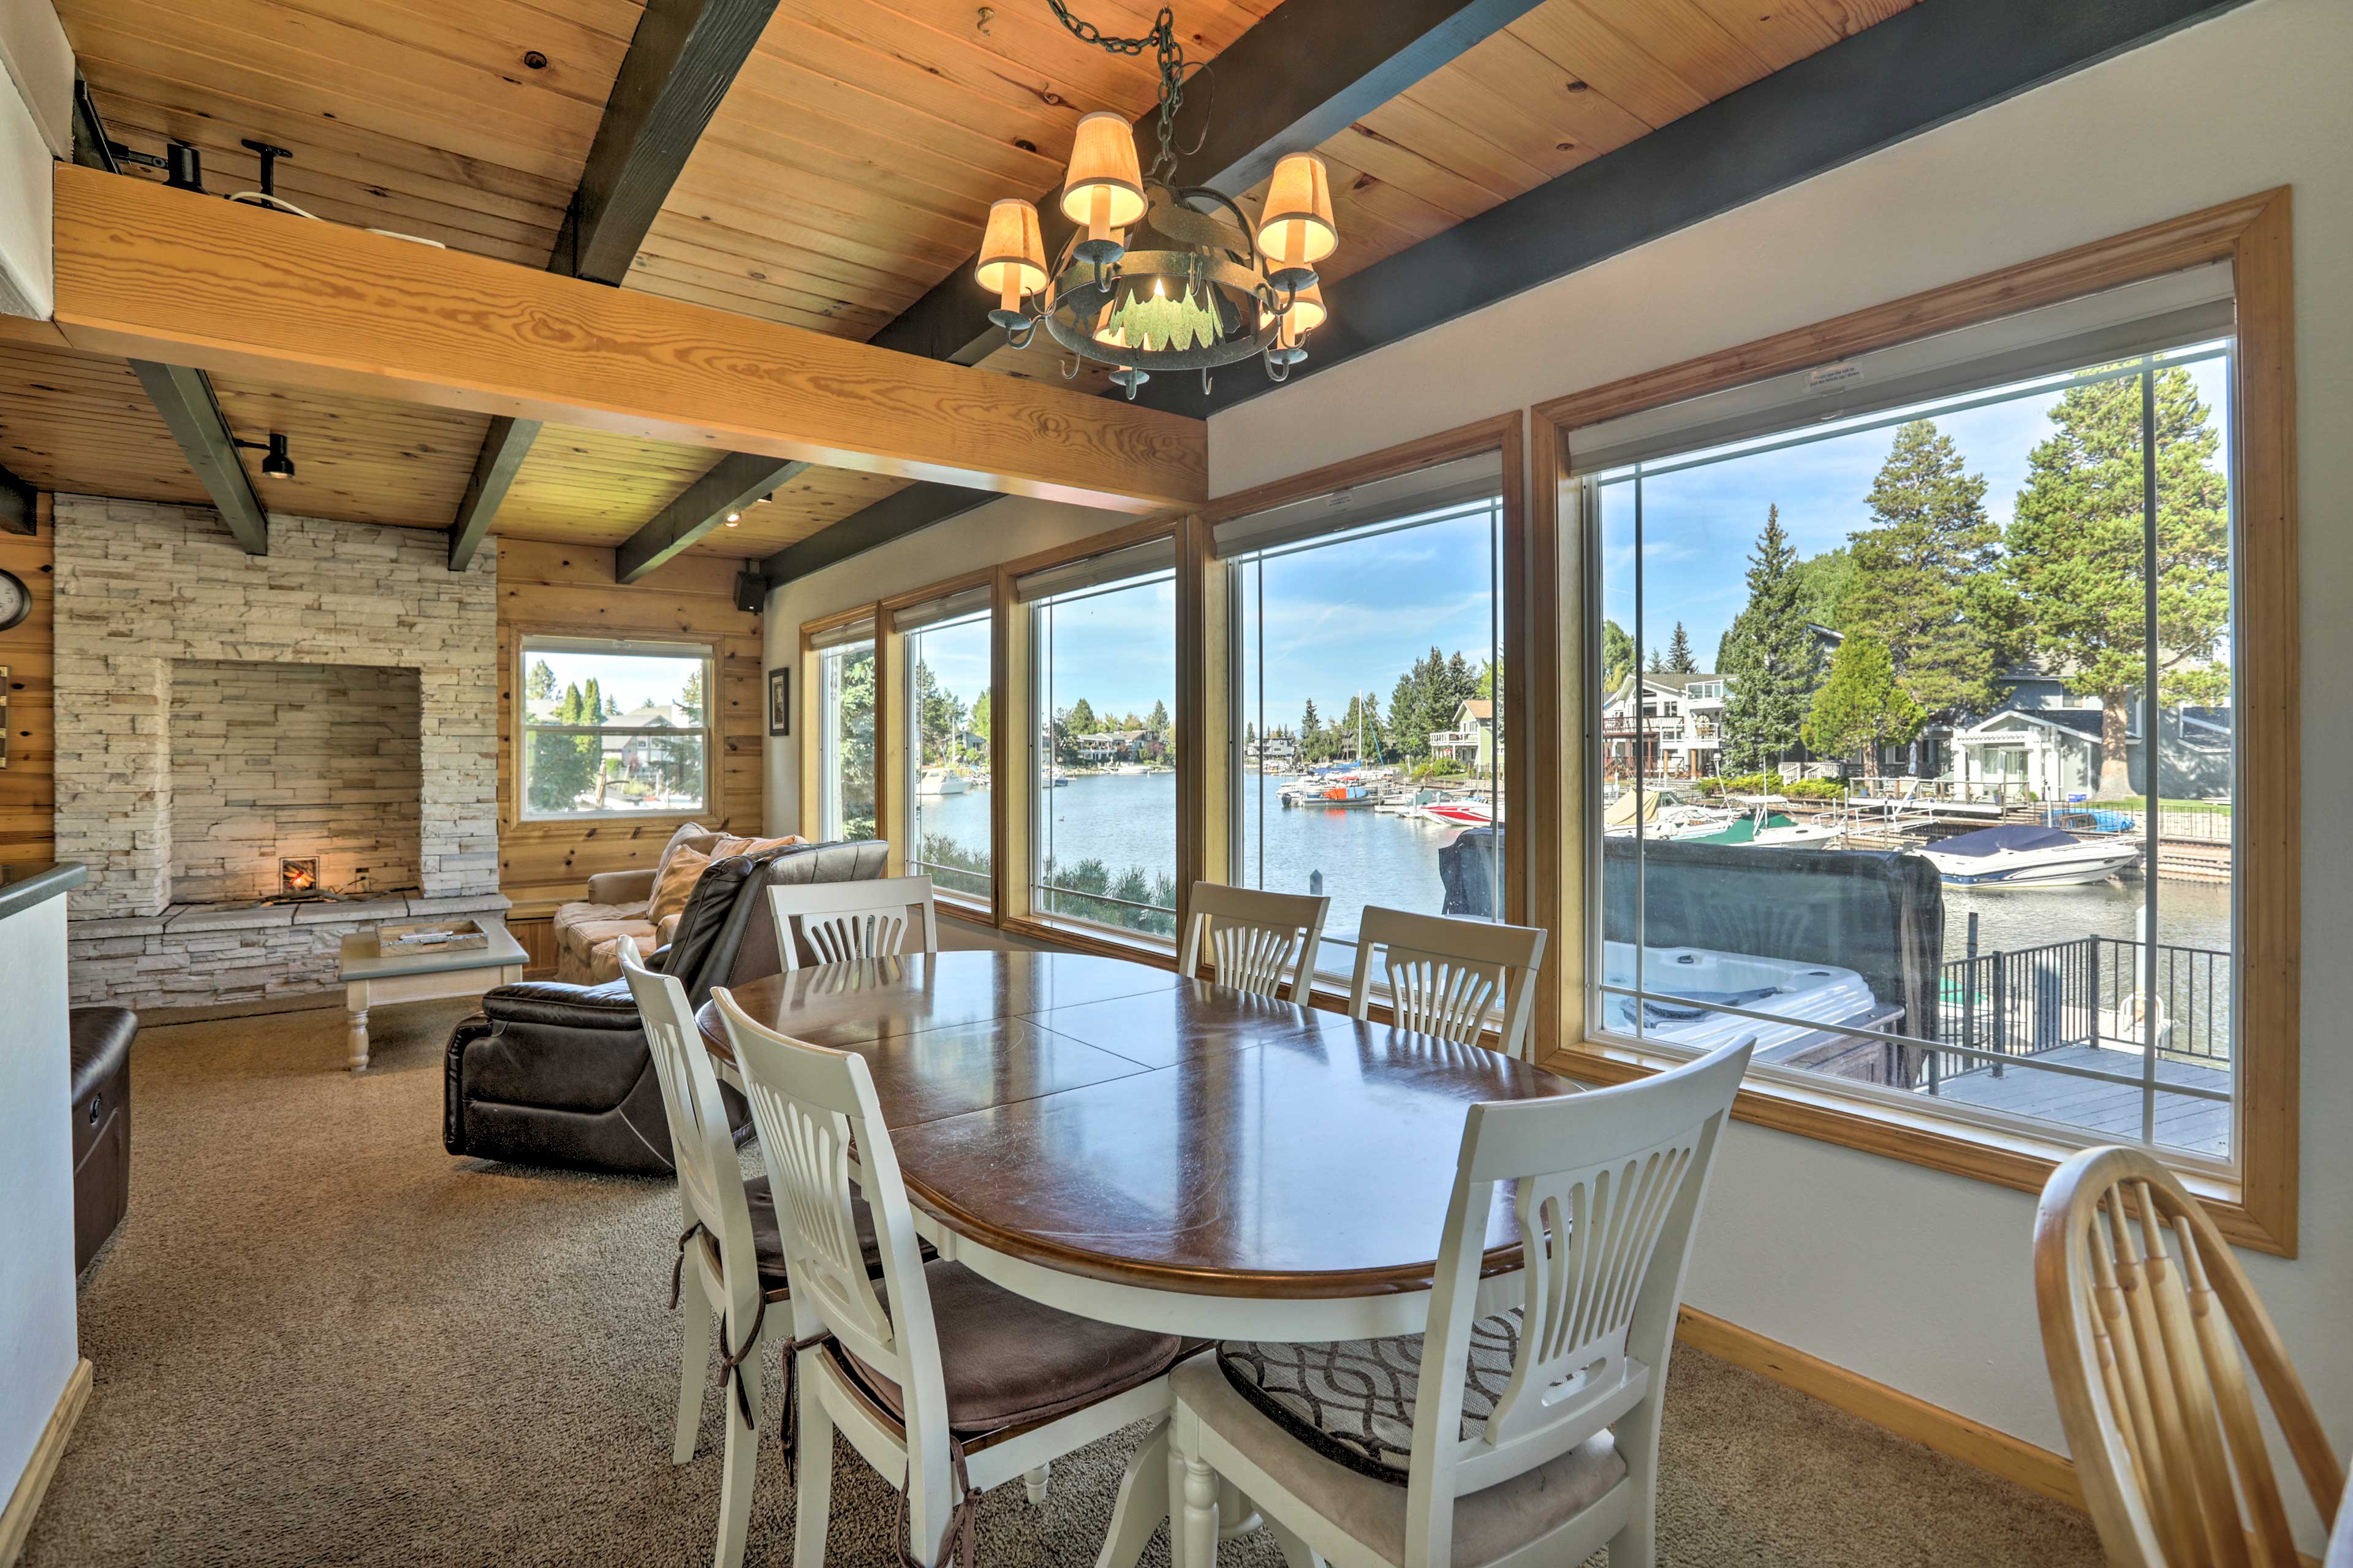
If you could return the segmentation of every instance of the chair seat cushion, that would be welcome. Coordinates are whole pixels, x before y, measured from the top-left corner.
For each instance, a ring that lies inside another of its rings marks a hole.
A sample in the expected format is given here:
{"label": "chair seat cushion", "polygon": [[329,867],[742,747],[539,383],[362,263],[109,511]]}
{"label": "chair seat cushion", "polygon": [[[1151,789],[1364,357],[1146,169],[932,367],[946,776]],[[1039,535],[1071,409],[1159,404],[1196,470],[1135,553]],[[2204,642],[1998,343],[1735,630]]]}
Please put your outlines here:
{"label": "chair seat cushion", "polygon": [[572,984],[597,984],[621,978],[620,944],[625,941],[635,942],[641,956],[653,948],[657,927],[646,918],[646,904],[606,905],[580,902],[560,906],[553,924],[557,948],[557,979]]}
{"label": "chair seat cushion", "polygon": [[[762,1290],[772,1297],[781,1295],[787,1287],[787,1272],[774,1198],[767,1175],[762,1174],[744,1181]],[[866,1200],[852,1194],[853,1218],[869,1273],[879,1278],[881,1269],[879,1241]]]}
{"label": "chair seat cushion", "polygon": [[[1374,1479],[1402,1487],[1407,1484],[1423,1340],[1420,1335],[1324,1343],[1230,1342],[1220,1345],[1216,1361],[1232,1387],[1265,1416],[1321,1455]],[[1466,1441],[1482,1434],[1510,1378],[1518,1346],[1521,1313],[1517,1309],[1480,1320],[1472,1327],[1461,1434]]]}
{"label": "chair seat cushion", "polygon": [[[961,1264],[934,1259],[924,1269],[939,1343],[950,1429],[963,1438],[1048,1421],[1149,1382],[1169,1370],[1185,1349],[1179,1337],[1125,1328],[1063,1312],[997,1287]],[[902,1421],[904,1414],[900,1389],[881,1373],[834,1346],[837,1363]]]}
{"label": "chair seat cushion", "polygon": [[120,1006],[96,1005],[70,1009],[69,1022],[71,1102],[78,1105],[122,1067],[140,1024],[136,1013]]}
{"label": "chair seat cushion", "polygon": [[[1307,1507],[1393,1564],[1405,1562],[1409,1488],[1387,1483],[1325,1458],[1264,1415],[1238,1390],[1214,1357],[1199,1357],[1180,1365],[1171,1378],[1172,1393],[1209,1428]],[[1450,1560],[1451,1568],[1482,1568],[1534,1542],[1609,1497],[1629,1472],[1610,1434],[1605,1431],[1547,1463],[1456,1500]]]}

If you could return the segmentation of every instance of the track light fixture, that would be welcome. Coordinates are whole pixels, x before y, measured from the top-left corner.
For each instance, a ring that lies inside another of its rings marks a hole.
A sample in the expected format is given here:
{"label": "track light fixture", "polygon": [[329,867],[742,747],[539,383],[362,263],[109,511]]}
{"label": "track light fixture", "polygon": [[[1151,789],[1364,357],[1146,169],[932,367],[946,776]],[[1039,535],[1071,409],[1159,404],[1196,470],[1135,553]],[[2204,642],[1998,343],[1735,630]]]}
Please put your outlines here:
{"label": "track light fixture", "polygon": [[261,471],[266,478],[276,479],[291,479],[296,476],[297,468],[290,455],[288,437],[272,431],[265,442],[255,442],[239,438],[233,439],[237,448],[262,451],[266,454],[261,464]]}
{"label": "track light fixture", "polygon": [[737,527],[740,523],[742,515],[740,510],[730,510],[726,515],[724,521],[724,526],[731,528]]}

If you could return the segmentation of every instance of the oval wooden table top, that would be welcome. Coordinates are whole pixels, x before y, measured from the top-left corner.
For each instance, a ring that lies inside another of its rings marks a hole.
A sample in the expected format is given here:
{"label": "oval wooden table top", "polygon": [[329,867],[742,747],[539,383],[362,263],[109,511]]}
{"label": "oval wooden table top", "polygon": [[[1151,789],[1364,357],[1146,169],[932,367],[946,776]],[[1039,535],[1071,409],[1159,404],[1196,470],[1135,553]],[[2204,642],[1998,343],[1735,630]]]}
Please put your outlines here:
{"label": "oval wooden table top", "polygon": [[[866,1056],[913,1203],[947,1228],[985,1247],[1050,1268],[1132,1287],[1212,1297],[1354,1298],[1430,1289],[1469,1105],[1575,1092],[1577,1085],[1493,1051],[1261,998],[1137,963],[1085,954],[980,950],[825,965],[749,983],[733,993],[747,1014],[787,1036]],[[1488,1271],[1515,1270],[1520,1250],[1506,1189],[1490,1216]],[[699,1015],[706,1045],[732,1073],[733,1062],[714,1005]]]}

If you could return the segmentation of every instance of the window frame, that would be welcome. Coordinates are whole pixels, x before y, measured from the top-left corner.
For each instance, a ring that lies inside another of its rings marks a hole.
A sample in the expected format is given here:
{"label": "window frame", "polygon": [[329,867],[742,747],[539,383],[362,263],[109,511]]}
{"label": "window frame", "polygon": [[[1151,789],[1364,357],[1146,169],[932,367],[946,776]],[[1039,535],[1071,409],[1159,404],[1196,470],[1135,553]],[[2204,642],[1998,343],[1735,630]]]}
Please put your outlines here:
{"label": "window frame", "polygon": [[[878,837],[886,836],[894,793],[889,786],[886,748],[894,706],[887,687],[892,676],[878,602],[867,602],[803,623],[799,633],[802,703],[799,819],[801,836],[814,842],[826,842],[822,783],[824,736],[828,721],[818,696],[822,690],[822,660],[828,649],[816,645],[828,633],[870,619],[874,621],[875,695],[875,830]],[[884,874],[900,875],[898,838],[888,838],[893,848]]]}
{"label": "window frame", "polygon": [[[691,636],[615,636],[609,631],[586,633],[551,626],[517,629],[513,641],[512,678],[514,683],[513,776],[515,823],[538,826],[572,823],[637,822],[640,823],[681,822],[706,816],[724,816],[717,709],[720,701],[721,654],[716,639]],[[699,730],[598,730],[601,734],[700,735],[702,742],[703,802],[698,806],[649,811],[541,812],[530,807],[528,787],[531,736],[536,731],[561,731],[586,728],[535,724],[530,720],[525,692],[530,657],[535,647],[554,644],[572,645],[549,651],[577,653],[621,652],[629,648],[692,651],[701,658],[704,675],[705,717]]]}
{"label": "window frame", "polygon": [[[913,824],[916,795],[915,756],[904,721],[913,719],[911,683],[914,666],[905,648],[910,633],[898,630],[892,622],[899,612],[976,590],[987,589],[991,668],[989,692],[993,730],[989,746],[992,795],[989,840],[991,892],[986,903],[956,889],[935,886],[936,900],[958,917],[995,927],[1003,903],[1004,872],[998,840],[999,816],[995,796],[1001,793],[996,718],[1003,664],[997,647],[1002,629],[999,607],[1005,593],[997,568],[983,568],[884,598],[874,605],[878,668],[878,728],[890,721],[878,741],[878,776],[887,769],[899,787],[891,792],[892,815],[884,816],[878,804],[878,829],[892,844],[889,875],[909,875],[908,846],[913,843]],[[879,684],[886,676],[897,684],[885,708]],[[919,864],[912,874],[924,874]]]}
{"label": "window frame", "polygon": [[[1534,409],[1536,570],[1531,574],[1531,627],[1543,648],[1530,659],[1547,685],[1535,702],[1565,742],[1581,728],[1583,744],[1537,743],[1535,785],[1560,826],[1547,902],[1534,912],[1558,938],[1546,1066],[1588,1083],[1626,1082],[1673,1065],[1678,1058],[1587,1037],[1588,870],[1585,761],[1600,705],[1587,700],[1585,672],[1598,630],[1588,622],[1584,545],[1564,491],[1577,468],[1569,432],[1611,419],[2211,262],[2232,263],[2237,317],[2233,399],[2238,447],[2233,513],[2241,689],[2262,696],[2242,706],[2241,755],[2261,761],[2235,781],[2236,809],[2242,816],[2232,986],[2239,999],[2236,1176],[2220,1177],[2191,1158],[2179,1168],[2233,1242],[2291,1258],[2297,1252],[2298,1194],[2300,715],[2290,195],[2284,187],[1560,398]],[[2039,1192],[2059,1163],[2089,1142],[1989,1126],[1820,1086],[1753,1079],[1740,1090],[1734,1115],[1748,1122],[2028,1192]]]}

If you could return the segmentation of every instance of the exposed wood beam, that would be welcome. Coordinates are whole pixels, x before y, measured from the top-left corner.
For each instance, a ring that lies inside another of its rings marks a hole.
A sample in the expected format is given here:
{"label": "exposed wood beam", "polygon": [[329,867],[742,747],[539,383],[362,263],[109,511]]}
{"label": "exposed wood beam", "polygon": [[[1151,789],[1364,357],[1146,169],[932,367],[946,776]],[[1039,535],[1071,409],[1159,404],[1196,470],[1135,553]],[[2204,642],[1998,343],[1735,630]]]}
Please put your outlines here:
{"label": "exposed wood beam", "polygon": [[[1284,0],[1215,58],[1211,74],[1215,105],[1205,144],[1182,165],[1183,181],[1240,195],[1268,176],[1282,153],[1315,147],[1535,7],[1540,0]],[[1003,333],[987,322],[987,300],[973,280],[976,253],[871,339],[875,345],[972,365],[1003,343]],[[1047,256],[1057,256],[1073,228],[1059,209],[1059,187],[1037,198]],[[1154,144],[1157,108],[1135,122],[1147,147]]]}
{"label": "exposed wood beam", "polygon": [[34,534],[37,530],[37,496],[33,487],[5,467],[0,465],[0,531],[26,535]]}
{"label": "exposed wood beam", "polygon": [[723,524],[729,516],[757,500],[806,469],[807,464],[738,452],[727,456],[617,550],[616,578],[621,584],[635,584]]}
{"label": "exposed wood beam", "polygon": [[[1307,342],[1311,358],[1293,371],[1295,381],[1830,171],[2245,3],[2233,0],[1932,0],[1907,9],[1364,270],[1323,286],[1332,319]],[[1205,396],[1196,376],[1155,377],[1142,399],[1170,410],[1204,416],[1273,389],[1261,376],[1224,375]]]}
{"label": "exposed wood beam", "polygon": [[489,533],[490,528],[543,426],[537,421],[499,416],[493,418],[459,506],[456,521],[448,531],[448,569],[453,572],[466,571]]}
{"label": "exposed wood beam", "polygon": [[780,585],[998,499],[991,492],[950,484],[919,483],[892,493],[813,535],[773,553],[761,563],[760,571],[771,587]]}
{"label": "exposed wood beam", "polygon": [[[778,0],[651,0],[643,10],[612,89],[549,264],[551,270],[617,287],[621,282],[699,139],[773,14]],[[463,570],[481,542],[541,426],[536,421],[501,419],[489,433],[450,531],[450,570]]]}
{"label": "exposed wood beam", "polygon": [[1206,496],[1206,427],[1199,422],[1056,386],[925,360],[773,322],[183,192],[63,164],[56,168],[58,325],[74,347],[320,389],[603,429],[633,436],[1137,512],[1197,503]]}
{"label": "exposed wood beam", "polygon": [[[208,376],[202,370],[132,357],[130,363],[237,543],[249,554],[265,555],[269,551],[267,518],[240,461],[233,436],[217,404]],[[92,177],[126,185],[144,185],[133,178],[99,174]]]}

